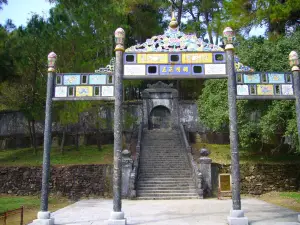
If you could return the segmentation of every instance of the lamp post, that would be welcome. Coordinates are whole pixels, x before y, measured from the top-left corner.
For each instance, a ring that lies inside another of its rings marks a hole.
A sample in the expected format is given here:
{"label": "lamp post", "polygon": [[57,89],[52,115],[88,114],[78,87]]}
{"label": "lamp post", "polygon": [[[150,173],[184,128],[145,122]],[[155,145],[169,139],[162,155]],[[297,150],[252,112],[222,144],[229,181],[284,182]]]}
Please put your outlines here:
{"label": "lamp post", "polygon": [[296,107],[297,123],[298,135],[299,145],[300,143],[300,84],[299,73],[299,69],[298,64],[299,66],[299,60],[297,52],[293,51],[291,51],[289,55],[289,59],[290,65],[292,68],[293,78],[294,84],[293,89],[294,87],[294,92],[296,100]]}
{"label": "lamp post", "polygon": [[122,194],[121,190],[122,190],[121,184],[122,178],[122,112],[123,90],[123,84],[122,80],[123,76],[123,57],[125,36],[125,32],[122,28],[118,28],[115,32],[115,41],[116,45],[115,50],[116,58],[114,79],[115,81],[115,97],[114,120],[114,163],[113,186],[113,210],[108,221],[108,225],[126,225],[126,220],[124,216],[124,212],[121,211],[122,207],[122,199],[121,201]]}
{"label": "lamp post", "polygon": [[223,33],[223,40],[225,45],[226,59],[227,66],[228,84],[228,96],[229,118],[230,144],[231,150],[231,163],[232,185],[232,209],[230,212],[230,216],[228,216],[228,221],[229,225],[248,225],[248,218],[244,216],[243,210],[241,210],[240,187],[240,174],[239,161],[238,138],[237,117],[236,94],[236,79],[234,61],[234,48],[233,43],[235,39],[233,30],[229,27],[226,27]]}
{"label": "lamp post", "polygon": [[52,105],[53,89],[57,57],[55,53],[51,52],[48,56],[48,67],[47,90],[46,101],[45,118],[44,141],[43,164],[42,179],[41,202],[41,211],[38,212],[37,219],[36,221],[40,224],[47,225],[53,225],[55,220],[50,218],[50,213],[48,210],[48,199],[49,187],[50,165],[50,157],[51,143],[52,121]]}
{"label": "lamp post", "polygon": [[[299,146],[300,144],[300,89],[299,66],[299,59],[298,55],[296,51],[291,51],[289,55],[289,61],[293,75],[293,83],[294,93],[296,100],[296,110],[297,124],[298,136]],[[298,220],[300,223],[300,213],[298,216]]]}

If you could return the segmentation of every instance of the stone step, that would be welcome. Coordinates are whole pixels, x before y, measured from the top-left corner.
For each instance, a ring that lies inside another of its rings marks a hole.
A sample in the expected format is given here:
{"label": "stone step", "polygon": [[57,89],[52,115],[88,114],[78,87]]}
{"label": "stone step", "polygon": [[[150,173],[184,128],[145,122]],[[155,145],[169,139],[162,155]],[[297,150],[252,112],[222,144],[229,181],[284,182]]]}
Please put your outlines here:
{"label": "stone step", "polygon": [[166,183],[154,184],[150,184],[146,183],[146,184],[142,182],[139,182],[137,186],[138,189],[146,188],[161,189],[169,189],[186,188],[195,188],[195,184],[193,182],[187,183],[188,182],[184,183]]}
{"label": "stone step", "polygon": [[190,192],[196,192],[196,188],[194,187],[187,186],[184,186],[180,187],[137,187],[138,192],[139,191],[152,192],[150,191],[155,192],[163,192],[161,193],[166,192],[174,191],[177,192],[175,191]]}
{"label": "stone step", "polygon": [[187,196],[194,197],[198,197],[198,195],[195,191],[195,193],[191,192],[193,193],[179,193],[173,192],[175,193],[171,192],[173,193],[137,193],[137,196],[140,197],[161,197],[159,196],[164,197],[182,197]]}
{"label": "stone step", "polygon": [[140,168],[171,168],[169,167],[173,168],[177,166],[177,167],[189,169],[190,168],[188,164],[180,163],[173,162],[175,163],[170,162],[160,161],[158,162],[154,160],[153,161],[149,160],[151,161],[140,161]]}
{"label": "stone step", "polygon": [[159,177],[155,178],[147,178],[139,177],[138,183],[139,182],[141,182],[145,184],[146,183],[152,183],[150,182],[161,183],[189,183],[193,182],[192,178],[157,178]]}
{"label": "stone step", "polygon": [[167,196],[169,197],[160,196],[144,197],[138,197],[135,199],[140,200],[173,200],[188,199],[199,199],[199,196],[192,195],[190,196]]}
{"label": "stone step", "polygon": [[189,175],[193,176],[192,175],[191,171],[185,170],[184,171],[174,170],[167,171],[161,170],[140,170],[140,174],[141,176],[144,175],[154,174],[157,175]]}
{"label": "stone step", "polygon": [[170,164],[164,165],[165,164],[157,165],[157,163],[154,167],[154,164],[146,163],[142,164],[144,165],[140,165],[139,169],[142,170],[160,170],[158,171],[165,170],[183,170],[190,169],[189,166],[185,165],[179,165],[173,164],[175,165]]}
{"label": "stone step", "polygon": [[153,195],[160,194],[165,194],[163,193],[168,194],[197,194],[196,189],[184,189],[170,190],[172,189],[166,190],[142,190],[138,189],[137,191],[137,195],[140,196],[142,196],[150,194],[155,194]]}

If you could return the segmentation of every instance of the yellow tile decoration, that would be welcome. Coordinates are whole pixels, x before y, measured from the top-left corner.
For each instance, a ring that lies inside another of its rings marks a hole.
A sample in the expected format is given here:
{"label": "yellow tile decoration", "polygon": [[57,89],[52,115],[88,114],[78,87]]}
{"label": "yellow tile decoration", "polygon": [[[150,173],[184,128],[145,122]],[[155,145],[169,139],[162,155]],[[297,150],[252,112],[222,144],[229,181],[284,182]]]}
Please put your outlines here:
{"label": "yellow tile decoration", "polygon": [[212,53],[183,53],[182,56],[182,63],[194,64],[195,63],[212,63],[213,61]]}
{"label": "yellow tile decoration", "polygon": [[76,86],[76,97],[89,97],[93,96],[93,87],[91,86]]}
{"label": "yellow tile decoration", "polygon": [[257,85],[257,95],[274,95],[274,93],[273,89],[274,89],[273,85]]}
{"label": "yellow tile decoration", "polygon": [[142,64],[164,64],[168,63],[168,54],[137,54],[137,63]]}

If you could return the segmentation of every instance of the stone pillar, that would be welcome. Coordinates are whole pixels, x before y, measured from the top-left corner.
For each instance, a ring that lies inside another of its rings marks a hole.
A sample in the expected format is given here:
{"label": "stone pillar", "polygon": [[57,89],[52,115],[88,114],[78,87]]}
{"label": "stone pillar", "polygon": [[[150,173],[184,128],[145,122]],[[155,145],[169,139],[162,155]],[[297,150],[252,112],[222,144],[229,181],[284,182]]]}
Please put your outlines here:
{"label": "stone pillar", "polygon": [[42,179],[41,202],[41,211],[38,212],[37,216],[37,220],[34,220],[34,223],[45,225],[53,225],[55,220],[50,218],[50,213],[48,210],[48,196],[49,188],[50,166],[50,156],[51,144],[52,122],[52,105],[53,89],[55,73],[55,66],[57,55],[52,51],[48,56],[48,68],[47,91],[46,101],[45,118],[44,141],[43,164]]}
{"label": "stone pillar", "polygon": [[232,187],[232,209],[228,218],[229,225],[248,225],[248,218],[244,216],[243,210],[241,210],[240,189],[240,174],[239,161],[238,138],[237,117],[236,94],[236,81],[234,59],[234,48],[233,44],[234,36],[233,30],[229,27],[226,27],[223,33],[223,40],[225,44],[226,58],[227,67],[228,83],[228,96],[229,118],[230,144],[231,150],[231,165]]}
{"label": "stone pillar", "polygon": [[115,49],[116,55],[115,72],[114,76],[115,86],[115,97],[114,120],[114,163],[113,186],[113,210],[108,221],[108,225],[126,225],[126,220],[124,217],[124,213],[121,211],[122,207],[122,199],[121,201],[122,193],[122,132],[122,113],[123,91],[123,80],[122,82],[123,74],[123,57],[125,36],[125,32],[122,28],[118,28],[115,32],[115,39],[116,45]]}
{"label": "stone pillar", "polygon": [[207,149],[201,149],[200,154],[201,156],[199,160],[200,162],[200,171],[202,175],[203,183],[204,197],[210,197],[212,194],[212,182],[211,165],[212,161],[211,158],[208,157],[210,153]]}
{"label": "stone pillar", "polygon": [[[300,70],[298,66],[299,64],[299,60],[297,52],[293,51],[289,54],[290,67],[291,65],[293,74],[293,79],[294,83],[293,84],[294,92],[296,100],[296,110],[297,124],[298,134],[299,146],[300,144],[300,83],[299,70]],[[298,220],[300,223],[300,213],[298,216]]]}
{"label": "stone pillar", "polygon": [[122,196],[125,197],[130,197],[130,192],[129,194],[130,186],[130,176],[132,171],[133,165],[133,161],[131,158],[131,152],[128,150],[124,150],[122,153]]}

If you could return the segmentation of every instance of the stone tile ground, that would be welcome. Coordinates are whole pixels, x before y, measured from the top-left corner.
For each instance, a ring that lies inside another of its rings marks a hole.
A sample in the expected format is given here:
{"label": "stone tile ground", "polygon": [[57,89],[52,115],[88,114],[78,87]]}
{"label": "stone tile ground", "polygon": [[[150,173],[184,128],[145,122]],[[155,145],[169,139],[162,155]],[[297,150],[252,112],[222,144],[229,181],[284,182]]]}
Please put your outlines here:
{"label": "stone tile ground", "polygon": [[[129,225],[198,225],[225,225],[231,206],[231,200],[222,200],[210,199],[198,200],[193,199],[189,200],[137,200],[139,201],[127,200],[123,200],[123,208]],[[104,225],[110,214],[112,207],[112,200],[95,199],[93,200],[83,200],[55,212],[51,216],[55,218],[55,225]],[[294,211],[267,203],[263,201],[255,199],[243,199],[242,204],[246,215],[249,219],[250,225],[300,225],[297,221],[298,213]]]}

